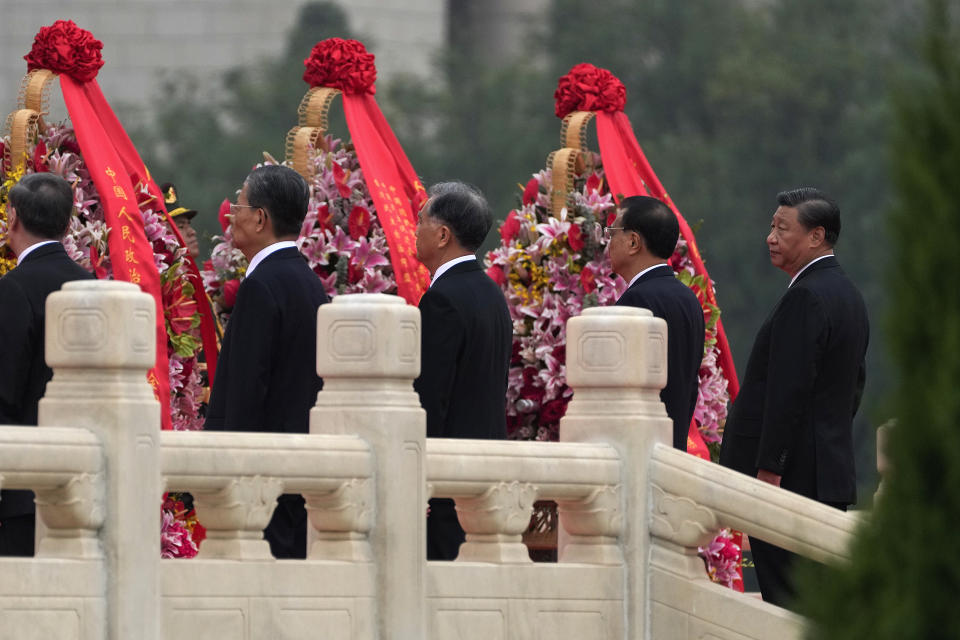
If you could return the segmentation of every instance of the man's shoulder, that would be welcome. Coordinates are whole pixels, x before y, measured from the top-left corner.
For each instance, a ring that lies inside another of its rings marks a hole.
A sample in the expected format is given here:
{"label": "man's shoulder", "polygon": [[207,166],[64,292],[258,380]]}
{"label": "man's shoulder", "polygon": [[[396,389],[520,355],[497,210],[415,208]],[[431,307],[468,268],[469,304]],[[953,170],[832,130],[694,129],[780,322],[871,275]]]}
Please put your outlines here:
{"label": "man's shoulder", "polygon": [[863,297],[856,285],[835,260],[831,261],[819,268],[813,269],[816,265],[812,265],[810,273],[798,279],[788,290],[788,295],[795,290],[797,295],[806,295],[818,298],[839,294],[843,296]]}
{"label": "man's shoulder", "polygon": [[248,280],[258,281],[266,281],[277,278],[305,277],[314,274],[307,264],[306,260],[300,252],[294,248],[287,248],[275,252],[264,259],[249,276]]}
{"label": "man's shoulder", "polygon": [[456,265],[452,270],[441,277],[426,292],[446,297],[463,305],[474,306],[487,304],[492,300],[503,299],[503,293],[499,286],[481,269],[477,267],[476,263],[464,263],[463,269],[456,269],[462,265]]}
{"label": "man's shoulder", "polygon": [[269,256],[242,282],[238,296],[245,292],[249,295],[255,291],[258,297],[280,300],[287,299],[298,292],[311,291],[312,297],[320,298],[320,303],[327,302],[328,298],[322,283],[317,275],[308,265],[305,258],[295,249],[285,249]]}
{"label": "man's shoulder", "polygon": [[648,303],[655,300],[675,300],[699,306],[699,301],[691,289],[678,280],[672,271],[668,274],[659,274],[655,277],[638,280],[623,293],[618,303],[634,306],[641,303]]}
{"label": "man's shoulder", "polygon": [[38,287],[42,289],[55,284],[57,289],[63,283],[76,280],[95,279],[94,275],[75,262],[62,250],[41,256],[32,256],[3,276],[0,281],[6,281],[6,287],[17,286],[28,291],[32,291]]}

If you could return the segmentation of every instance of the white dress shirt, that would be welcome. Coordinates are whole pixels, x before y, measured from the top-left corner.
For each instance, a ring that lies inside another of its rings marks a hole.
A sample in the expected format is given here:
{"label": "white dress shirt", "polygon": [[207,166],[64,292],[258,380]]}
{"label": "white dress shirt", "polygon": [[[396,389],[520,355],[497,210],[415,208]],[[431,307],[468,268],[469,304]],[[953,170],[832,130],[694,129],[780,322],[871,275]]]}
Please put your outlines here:
{"label": "white dress shirt", "polygon": [[245,277],[249,277],[256,267],[268,256],[277,251],[287,248],[296,248],[296,241],[280,241],[267,246],[260,250],[251,260],[245,273]]}
{"label": "white dress shirt", "polygon": [[33,251],[43,245],[60,242],[56,240],[46,240],[34,244],[26,248],[18,257],[18,265]]}
{"label": "white dress shirt", "polygon": [[652,270],[658,268],[662,266],[669,266],[668,263],[664,262],[649,267],[636,274],[631,280],[628,285],[628,289],[643,275]]}
{"label": "white dress shirt", "polygon": [[818,261],[830,257],[834,257],[834,253],[830,253],[819,257],[812,260],[799,270],[791,280],[788,288],[792,286],[797,279],[803,272],[805,270],[813,264]]}
{"label": "white dress shirt", "polygon": [[431,287],[441,275],[457,264],[472,260],[476,260],[476,256],[472,254],[468,254],[451,260],[444,263],[439,267],[436,270],[431,280]]}

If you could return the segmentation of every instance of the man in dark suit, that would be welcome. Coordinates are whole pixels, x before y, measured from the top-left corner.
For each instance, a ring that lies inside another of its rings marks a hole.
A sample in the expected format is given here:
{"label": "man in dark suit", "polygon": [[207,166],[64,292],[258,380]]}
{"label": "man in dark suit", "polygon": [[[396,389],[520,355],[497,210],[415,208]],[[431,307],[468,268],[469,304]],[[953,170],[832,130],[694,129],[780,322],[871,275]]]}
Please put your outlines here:
{"label": "man in dark suit", "polygon": [[[835,202],[814,188],[803,188],[780,193],[767,240],[771,263],[791,276],[791,283],[757,334],[740,391],[726,423],[720,461],[723,465],[788,490],[841,509],[856,501],[852,421],[858,408],[865,380],[865,360],[870,326],[862,296],[841,269],[832,251],[840,232],[840,212]],[[750,540],[763,599],[783,607],[792,603],[794,593],[791,576],[795,555],[751,536]]]}
{"label": "man in dark suit", "polygon": [[[0,425],[37,425],[38,405],[53,371],[46,365],[44,354],[46,297],[68,281],[94,278],[91,274],[71,260],[60,241],[66,233],[73,207],[73,195],[70,185],[63,179],[47,172],[24,176],[9,192],[7,243],[18,257],[18,266],[0,279]],[[35,509],[32,491],[0,491],[0,556],[32,556],[34,549]]]}
{"label": "man in dark suit", "polygon": [[[417,256],[432,274],[432,283],[419,302],[422,322],[421,373],[414,384],[427,413],[427,437],[498,439],[506,438],[506,387],[512,344],[512,324],[506,302],[500,289],[481,268],[475,255],[492,225],[492,214],[480,191],[459,182],[448,182],[432,186],[427,202],[419,213],[416,234]],[[458,521],[453,501],[449,499],[431,499],[427,528],[427,556],[433,560],[454,560],[465,534]]]}
{"label": "man in dark suit", "polygon": [[613,224],[606,229],[609,237],[608,251],[614,271],[630,284],[615,304],[649,309],[655,316],[665,320],[668,328],[667,352],[668,380],[659,395],[673,424],[673,447],[686,452],[689,428],[696,405],[699,387],[699,370],[703,355],[705,330],[702,308],[695,294],[675,277],[674,271],[667,262],[674,252],[679,236],[679,224],[673,211],[659,199],[645,196],[634,196],[623,199]]}
{"label": "man in dark suit", "polygon": [[[253,171],[247,178],[235,204],[231,205],[233,241],[249,261],[223,340],[205,424],[206,429],[290,433],[309,433],[309,411],[314,405],[323,381],[316,375],[316,317],[318,307],[329,300],[321,283],[294,244],[307,211],[310,190],[301,175],[283,166],[264,166]],[[283,495],[264,534],[276,558],[306,558],[306,512],[301,495]]]}

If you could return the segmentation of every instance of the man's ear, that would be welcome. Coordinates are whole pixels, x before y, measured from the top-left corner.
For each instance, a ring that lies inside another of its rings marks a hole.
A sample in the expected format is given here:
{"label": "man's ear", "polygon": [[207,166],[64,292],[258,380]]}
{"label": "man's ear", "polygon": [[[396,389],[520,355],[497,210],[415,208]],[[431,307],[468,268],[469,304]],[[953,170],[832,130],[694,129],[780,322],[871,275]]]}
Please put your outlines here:
{"label": "man's ear", "polygon": [[438,242],[438,248],[444,248],[449,244],[452,237],[452,231],[448,226],[441,224],[438,231],[440,235]]}
{"label": "man's ear", "polygon": [[812,247],[818,247],[824,243],[825,239],[825,230],[822,226],[818,226],[811,230],[809,238],[810,238],[810,243]]}
{"label": "man's ear", "polygon": [[629,253],[633,255],[641,252],[643,248],[643,240],[639,233],[631,231],[628,233],[630,238],[628,248]]}

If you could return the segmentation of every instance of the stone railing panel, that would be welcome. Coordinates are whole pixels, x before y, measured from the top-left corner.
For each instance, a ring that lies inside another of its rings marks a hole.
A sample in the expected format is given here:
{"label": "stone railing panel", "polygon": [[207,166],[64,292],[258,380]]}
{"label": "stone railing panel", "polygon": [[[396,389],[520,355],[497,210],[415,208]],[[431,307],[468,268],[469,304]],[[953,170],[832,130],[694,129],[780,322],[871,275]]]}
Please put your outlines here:
{"label": "stone railing panel", "polygon": [[356,551],[346,555],[342,545],[314,545],[310,558],[369,561],[367,534],[370,528],[368,516],[359,513],[356,518],[345,519],[344,507],[349,502],[366,504],[365,511],[371,509],[373,464],[369,446],[356,436],[314,436],[295,434],[192,432],[165,432],[161,435],[163,471],[167,490],[190,491],[194,496],[198,517],[207,529],[207,539],[200,548],[200,558],[226,558],[242,560],[271,560],[272,556],[262,534],[276,506],[276,499],[283,493],[304,493],[312,525],[332,529],[319,529],[321,538],[330,541],[345,538]]}
{"label": "stone railing panel", "polygon": [[[622,556],[611,549],[622,522],[617,516],[619,505],[620,459],[615,449],[609,445],[452,439],[428,439],[427,484],[433,497],[454,497],[459,518],[468,539],[461,547],[457,562],[529,563],[529,554],[521,538],[529,523],[534,501],[555,499],[562,510],[569,510],[579,536],[576,542],[590,549],[592,553],[580,553],[574,561],[607,564],[622,564]],[[612,504],[610,495],[617,496]]]}
{"label": "stone railing panel", "polygon": [[0,486],[7,489],[29,489],[35,491],[38,515],[46,528],[46,535],[41,539],[37,553],[38,557],[81,558],[103,558],[103,551],[99,543],[98,532],[105,519],[104,491],[105,474],[102,448],[98,438],[86,429],[63,428],[3,427],[0,431]]}
{"label": "stone railing panel", "polygon": [[838,510],[739,473],[699,459],[666,446],[658,446],[654,449],[651,478],[653,490],[660,498],[652,520],[656,523],[652,532],[679,545],[693,547],[709,537],[710,532],[722,527],[734,528],[809,558],[822,562],[844,562],[848,557],[848,547],[859,520],[857,516]]}

